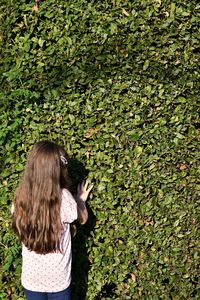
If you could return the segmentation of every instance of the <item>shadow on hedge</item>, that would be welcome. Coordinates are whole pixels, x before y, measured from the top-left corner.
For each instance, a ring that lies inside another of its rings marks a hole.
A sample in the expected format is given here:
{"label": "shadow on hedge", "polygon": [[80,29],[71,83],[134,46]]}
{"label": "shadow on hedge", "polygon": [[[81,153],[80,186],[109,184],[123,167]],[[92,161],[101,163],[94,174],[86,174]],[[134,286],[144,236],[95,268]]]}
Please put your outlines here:
{"label": "shadow on hedge", "polygon": [[[82,226],[74,222],[71,227],[72,235],[76,234],[75,235],[72,241],[73,260],[72,269],[72,300],[86,300],[88,278],[88,274],[90,266],[89,257],[88,259],[86,243],[88,238],[93,230],[96,222],[96,219],[91,208],[87,202],[87,206],[89,215],[89,217],[86,225]],[[83,181],[87,178],[88,172],[85,168],[83,164],[76,159],[71,158],[69,165],[69,172],[72,183],[71,190],[73,194],[76,191],[78,183]]]}

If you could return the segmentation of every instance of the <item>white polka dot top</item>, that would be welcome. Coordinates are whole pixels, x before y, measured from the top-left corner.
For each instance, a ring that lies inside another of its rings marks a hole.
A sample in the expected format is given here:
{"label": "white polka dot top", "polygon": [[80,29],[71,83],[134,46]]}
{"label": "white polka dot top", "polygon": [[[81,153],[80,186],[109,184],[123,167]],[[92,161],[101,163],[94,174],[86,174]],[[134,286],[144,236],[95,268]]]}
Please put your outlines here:
{"label": "white polka dot top", "polygon": [[71,279],[71,265],[72,259],[71,244],[70,223],[77,219],[77,205],[74,198],[71,194],[67,189],[63,189],[61,193],[61,220],[63,224],[64,230],[63,234],[61,238],[61,242],[63,247],[63,253],[58,252],[54,253],[44,254],[38,254],[34,251],[30,251],[22,244],[22,275],[21,279],[23,287],[27,289],[32,291],[43,292],[57,292],[61,291],[65,289],[70,285]]}

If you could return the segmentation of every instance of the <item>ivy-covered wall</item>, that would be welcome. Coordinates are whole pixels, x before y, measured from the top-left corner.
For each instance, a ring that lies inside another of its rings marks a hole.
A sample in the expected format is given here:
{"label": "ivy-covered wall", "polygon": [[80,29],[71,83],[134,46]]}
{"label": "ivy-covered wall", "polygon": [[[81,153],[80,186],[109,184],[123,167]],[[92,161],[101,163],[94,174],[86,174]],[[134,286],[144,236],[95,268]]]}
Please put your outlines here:
{"label": "ivy-covered wall", "polygon": [[24,299],[20,282],[21,260],[21,246],[9,228],[11,202],[25,163],[27,154],[35,142],[41,139],[50,139],[64,145],[71,158],[70,172],[74,183],[86,177],[95,185],[88,203],[91,218],[86,226],[79,228],[73,244],[73,300],[143,299],[150,300],[167,300],[200,299],[198,287],[198,195],[199,187],[197,183],[198,174],[199,116],[198,107],[199,87],[199,21],[200,5],[195,1],[137,0],[133,1],[121,0],[73,0],[41,0],[38,11],[31,10],[34,4],[32,0],[1,0],[0,11],[0,120],[0,194],[0,243],[1,277],[0,300]]}

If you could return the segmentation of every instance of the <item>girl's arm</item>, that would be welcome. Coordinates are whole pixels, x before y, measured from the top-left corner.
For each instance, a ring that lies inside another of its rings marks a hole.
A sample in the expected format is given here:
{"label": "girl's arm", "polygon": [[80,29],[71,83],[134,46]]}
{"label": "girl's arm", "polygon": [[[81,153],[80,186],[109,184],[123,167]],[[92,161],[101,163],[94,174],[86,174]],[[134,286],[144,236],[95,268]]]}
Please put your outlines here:
{"label": "girl's arm", "polygon": [[79,223],[83,225],[84,224],[87,222],[88,218],[88,212],[85,204],[84,201],[80,200],[82,199],[77,199],[77,196],[76,198],[77,206],[78,218],[79,219],[77,219]]}
{"label": "girl's arm", "polygon": [[77,194],[75,195],[75,199],[77,203],[78,221],[80,224],[84,224],[87,222],[88,218],[88,212],[85,203],[91,190],[93,187],[93,185],[89,186],[87,180],[86,183],[79,184],[77,188]]}

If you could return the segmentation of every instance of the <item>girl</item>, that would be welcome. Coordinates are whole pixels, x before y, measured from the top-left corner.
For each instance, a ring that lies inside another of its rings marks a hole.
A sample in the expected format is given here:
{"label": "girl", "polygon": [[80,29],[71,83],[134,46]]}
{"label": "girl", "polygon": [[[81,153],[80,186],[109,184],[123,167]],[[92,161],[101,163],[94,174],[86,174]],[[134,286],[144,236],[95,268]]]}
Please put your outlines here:
{"label": "girl", "polygon": [[77,219],[82,225],[88,220],[88,214],[85,202],[93,186],[88,187],[88,183],[79,185],[75,199],[69,191],[69,181],[67,167],[69,158],[63,148],[52,142],[48,141],[40,141],[35,144],[28,158],[23,176],[14,198],[14,202],[11,209],[13,216],[13,227],[22,242],[22,273],[21,280],[27,300],[71,300],[70,284],[71,280],[71,265],[72,257],[71,246],[70,223]]}

